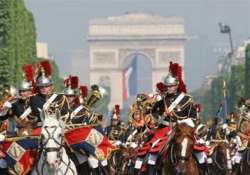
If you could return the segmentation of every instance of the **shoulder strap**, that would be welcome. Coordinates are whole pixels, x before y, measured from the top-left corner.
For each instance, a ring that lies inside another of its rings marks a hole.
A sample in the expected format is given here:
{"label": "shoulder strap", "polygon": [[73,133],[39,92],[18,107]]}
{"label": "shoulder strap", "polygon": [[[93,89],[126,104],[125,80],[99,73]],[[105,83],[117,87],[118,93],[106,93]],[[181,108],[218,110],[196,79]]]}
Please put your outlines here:
{"label": "shoulder strap", "polygon": [[185,96],[185,93],[181,92],[183,93],[179,94],[179,96],[175,99],[174,103],[173,101],[172,103],[168,108],[168,112],[172,112],[172,111],[181,101]]}
{"label": "shoulder strap", "polygon": [[32,112],[31,107],[28,107],[22,114],[19,118],[22,120],[24,119]]}
{"label": "shoulder strap", "polygon": [[51,103],[55,100],[58,95],[57,94],[53,94],[46,102],[43,106],[43,110],[45,110],[46,111],[49,107]]}
{"label": "shoulder strap", "polygon": [[79,111],[80,112],[83,108],[83,106],[81,105],[79,106],[71,113],[70,117],[71,119],[75,117]]}

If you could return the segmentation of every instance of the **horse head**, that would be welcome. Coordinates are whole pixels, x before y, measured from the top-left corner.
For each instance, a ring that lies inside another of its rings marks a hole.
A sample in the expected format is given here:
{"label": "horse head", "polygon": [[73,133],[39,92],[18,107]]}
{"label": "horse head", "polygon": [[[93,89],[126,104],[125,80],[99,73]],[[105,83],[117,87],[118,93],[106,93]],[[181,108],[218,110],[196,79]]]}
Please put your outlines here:
{"label": "horse head", "polygon": [[187,170],[191,167],[189,167],[191,158],[192,158],[193,148],[195,142],[194,137],[194,128],[193,128],[188,125],[184,123],[182,123],[176,125],[176,132],[174,140],[174,156],[176,160],[176,165],[175,167],[177,174],[182,175],[186,174]]}
{"label": "horse head", "polygon": [[44,113],[43,127],[42,127],[40,140],[41,146],[42,155],[44,156],[44,161],[48,164],[51,169],[57,169],[59,166],[60,161],[62,157],[61,155],[63,154],[62,150],[63,146],[63,138],[64,128],[62,123],[60,120],[60,113],[57,109],[55,114],[52,114]]}

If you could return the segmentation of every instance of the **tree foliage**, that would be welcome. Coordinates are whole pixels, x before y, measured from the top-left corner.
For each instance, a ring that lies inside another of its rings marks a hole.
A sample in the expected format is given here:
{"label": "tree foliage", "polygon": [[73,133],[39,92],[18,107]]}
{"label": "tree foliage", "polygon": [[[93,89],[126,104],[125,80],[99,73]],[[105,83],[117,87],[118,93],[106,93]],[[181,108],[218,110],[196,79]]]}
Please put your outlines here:
{"label": "tree foliage", "polygon": [[246,98],[250,98],[250,44],[248,44],[246,48],[246,52],[245,56],[246,54],[245,67],[246,68],[245,75],[245,92]]}
{"label": "tree foliage", "polygon": [[[0,91],[3,90],[3,87],[11,85],[17,85],[23,78],[22,73],[22,69],[23,65],[38,62],[39,60],[36,56],[36,34],[35,23],[34,18],[31,12],[26,9],[24,2],[24,0],[0,0]],[[57,83],[59,80],[59,73],[55,63],[53,63],[53,68],[54,66],[56,71],[54,75]]]}
{"label": "tree foliage", "polygon": [[[232,65],[231,68],[231,73],[228,75],[219,76],[213,79],[210,87],[205,89],[206,88],[203,88],[199,89],[192,93],[192,96],[193,94],[195,100],[202,104],[203,108],[202,116],[204,119],[212,117],[214,117],[219,109],[221,104],[223,104],[224,96],[224,91],[225,89],[227,100],[228,108],[228,112],[232,112],[236,110],[238,101],[239,101],[241,97],[244,97],[245,91],[245,65]],[[223,84],[224,80],[226,83],[226,87],[224,88]]]}

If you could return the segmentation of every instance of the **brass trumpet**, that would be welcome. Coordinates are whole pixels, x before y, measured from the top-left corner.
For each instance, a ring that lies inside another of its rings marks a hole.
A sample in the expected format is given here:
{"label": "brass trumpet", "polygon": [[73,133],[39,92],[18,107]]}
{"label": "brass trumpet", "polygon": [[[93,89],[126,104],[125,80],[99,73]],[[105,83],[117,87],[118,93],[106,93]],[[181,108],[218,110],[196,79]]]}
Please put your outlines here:
{"label": "brass trumpet", "polygon": [[92,85],[94,86],[91,86],[92,93],[91,94],[87,101],[87,106],[91,108],[92,107],[97,103],[97,100],[98,102],[101,98],[102,97],[98,86],[96,85]]}
{"label": "brass trumpet", "polygon": [[10,86],[10,87],[6,89],[1,93],[0,100],[0,109],[2,108],[3,104],[7,101],[14,102],[17,97],[17,90],[12,86]]}
{"label": "brass trumpet", "polygon": [[87,106],[90,108],[94,107],[94,106],[104,95],[105,94],[105,90],[102,88],[101,88],[97,85],[92,85],[91,88],[92,93],[91,94],[87,101]]}

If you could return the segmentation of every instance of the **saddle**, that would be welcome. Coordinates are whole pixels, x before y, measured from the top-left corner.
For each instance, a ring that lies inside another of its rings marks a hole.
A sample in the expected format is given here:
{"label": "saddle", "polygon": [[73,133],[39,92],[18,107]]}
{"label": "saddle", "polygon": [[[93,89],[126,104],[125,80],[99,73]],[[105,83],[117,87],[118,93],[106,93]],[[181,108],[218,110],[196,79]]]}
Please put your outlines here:
{"label": "saddle", "polygon": [[208,147],[204,145],[196,144],[193,146],[194,151],[201,152],[208,152]]}
{"label": "saddle", "polygon": [[160,129],[157,131],[156,132],[151,140],[143,145],[138,151],[138,155],[141,156],[142,156],[148,153],[157,153],[161,151],[166,144],[169,144],[169,141],[171,138],[172,129],[169,127],[165,127],[161,129]]}

